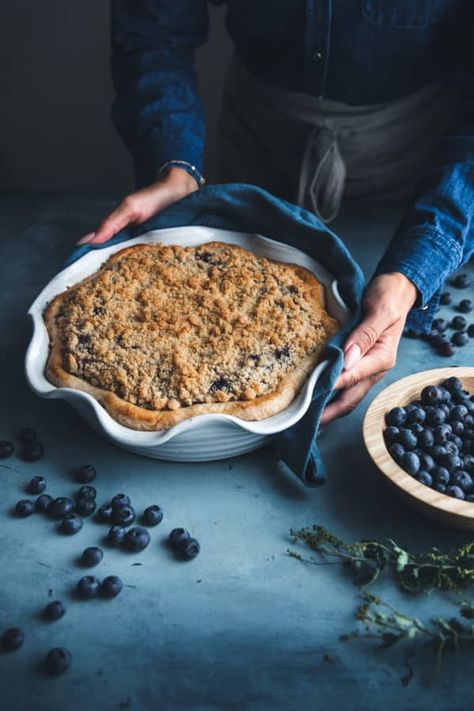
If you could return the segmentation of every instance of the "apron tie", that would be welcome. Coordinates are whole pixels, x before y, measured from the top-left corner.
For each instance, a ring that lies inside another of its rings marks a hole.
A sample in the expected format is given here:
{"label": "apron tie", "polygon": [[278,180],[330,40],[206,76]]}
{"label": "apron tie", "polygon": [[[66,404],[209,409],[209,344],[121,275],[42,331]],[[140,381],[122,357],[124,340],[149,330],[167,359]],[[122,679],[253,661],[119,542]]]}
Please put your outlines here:
{"label": "apron tie", "polygon": [[298,185],[297,204],[310,209],[325,223],[331,222],[339,212],[343,196],[346,176],[346,166],[340,151],[336,132],[330,128],[326,127],[315,126],[309,131],[302,158]]}

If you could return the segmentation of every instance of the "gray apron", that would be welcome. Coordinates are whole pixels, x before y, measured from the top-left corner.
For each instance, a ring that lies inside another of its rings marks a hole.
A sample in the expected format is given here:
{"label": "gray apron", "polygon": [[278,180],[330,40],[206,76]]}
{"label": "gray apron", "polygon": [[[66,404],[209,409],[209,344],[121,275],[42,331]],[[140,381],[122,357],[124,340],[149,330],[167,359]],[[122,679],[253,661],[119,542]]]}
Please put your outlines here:
{"label": "gray apron", "polygon": [[385,202],[403,202],[412,196],[416,182],[432,162],[435,143],[449,124],[455,98],[454,92],[442,84],[431,85],[411,95],[390,103],[370,106],[352,106],[300,93],[281,90],[258,79],[234,56],[231,62],[225,88],[218,130],[217,175],[218,182],[243,182],[254,183],[285,199],[310,209],[325,222],[331,221],[337,214],[343,198]]}

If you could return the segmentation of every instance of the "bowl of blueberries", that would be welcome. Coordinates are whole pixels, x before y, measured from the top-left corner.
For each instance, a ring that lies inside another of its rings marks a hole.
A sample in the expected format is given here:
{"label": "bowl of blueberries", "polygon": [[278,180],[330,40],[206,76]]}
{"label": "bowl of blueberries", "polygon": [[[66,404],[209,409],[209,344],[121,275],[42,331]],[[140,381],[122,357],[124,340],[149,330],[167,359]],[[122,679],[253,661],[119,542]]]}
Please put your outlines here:
{"label": "bowl of blueberries", "polygon": [[370,456],[390,484],[413,506],[422,512],[450,526],[467,530],[474,530],[474,367],[454,367],[428,370],[405,377],[386,388],[374,399],[367,411],[363,427],[364,440]]}

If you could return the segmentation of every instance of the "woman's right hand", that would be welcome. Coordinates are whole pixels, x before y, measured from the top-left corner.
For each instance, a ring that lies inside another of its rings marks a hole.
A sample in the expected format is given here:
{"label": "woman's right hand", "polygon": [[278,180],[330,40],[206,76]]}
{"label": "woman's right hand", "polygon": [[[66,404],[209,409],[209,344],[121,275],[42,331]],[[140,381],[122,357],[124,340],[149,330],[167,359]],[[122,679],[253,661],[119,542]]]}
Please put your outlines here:
{"label": "woman's right hand", "polygon": [[198,189],[197,181],[186,171],[177,167],[171,167],[162,173],[154,183],[124,198],[116,208],[104,219],[95,232],[91,232],[80,239],[76,244],[100,244],[106,242],[123,229],[130,225],[140,225],[160,211]]}

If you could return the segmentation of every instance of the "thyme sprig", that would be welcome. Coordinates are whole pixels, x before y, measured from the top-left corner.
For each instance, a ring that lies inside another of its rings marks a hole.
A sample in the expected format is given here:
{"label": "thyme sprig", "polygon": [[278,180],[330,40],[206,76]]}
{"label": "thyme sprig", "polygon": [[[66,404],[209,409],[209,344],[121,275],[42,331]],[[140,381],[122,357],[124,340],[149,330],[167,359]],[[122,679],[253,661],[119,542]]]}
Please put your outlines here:
{"label": "thyme sprig", "polygon": [[462,589],[474,585],[474,541],[448,551],[443,551],[433,546],[424,553],[411,553],[389,538],[386,542],[370,541],[361,541],[349,544],[336,536],[320,525],[315,525],[296,531],[290,530],[291,540],[295,543],[304,544],[318,554],[318,559],[313,556],[305,558],[298,552],[288,549],[288,555],[304,562],[319,565],[331,563],[345,563],[352,573],[355,584],[364,589],[374,583],[383,571],[389,571],[395,578],[402,590],[413,592],[428,592],[435,589],[446,590],[459,594]]}
{"label": "thyme sprig", "polygon": [[[439,671],[443,655],[447,651],[453,651],[470,646],[474,646],[474,622],[462,622],[459,618],[455,617],[448,619],[438,616],[433,617],[426,623],[402,613],[375,595],[363,593],[364,600],[357,610],[356,617],[364,626],[364,630],[342,635],[339,639],[346,641],[356,638],[367,638],[381,640],[380,648],[387,648],[404,640],[423,640],[429,644],[436,656],[435,674]],[[459,612],[461,616],[468,620],[474,620],[474,607],[464,602]]]}

